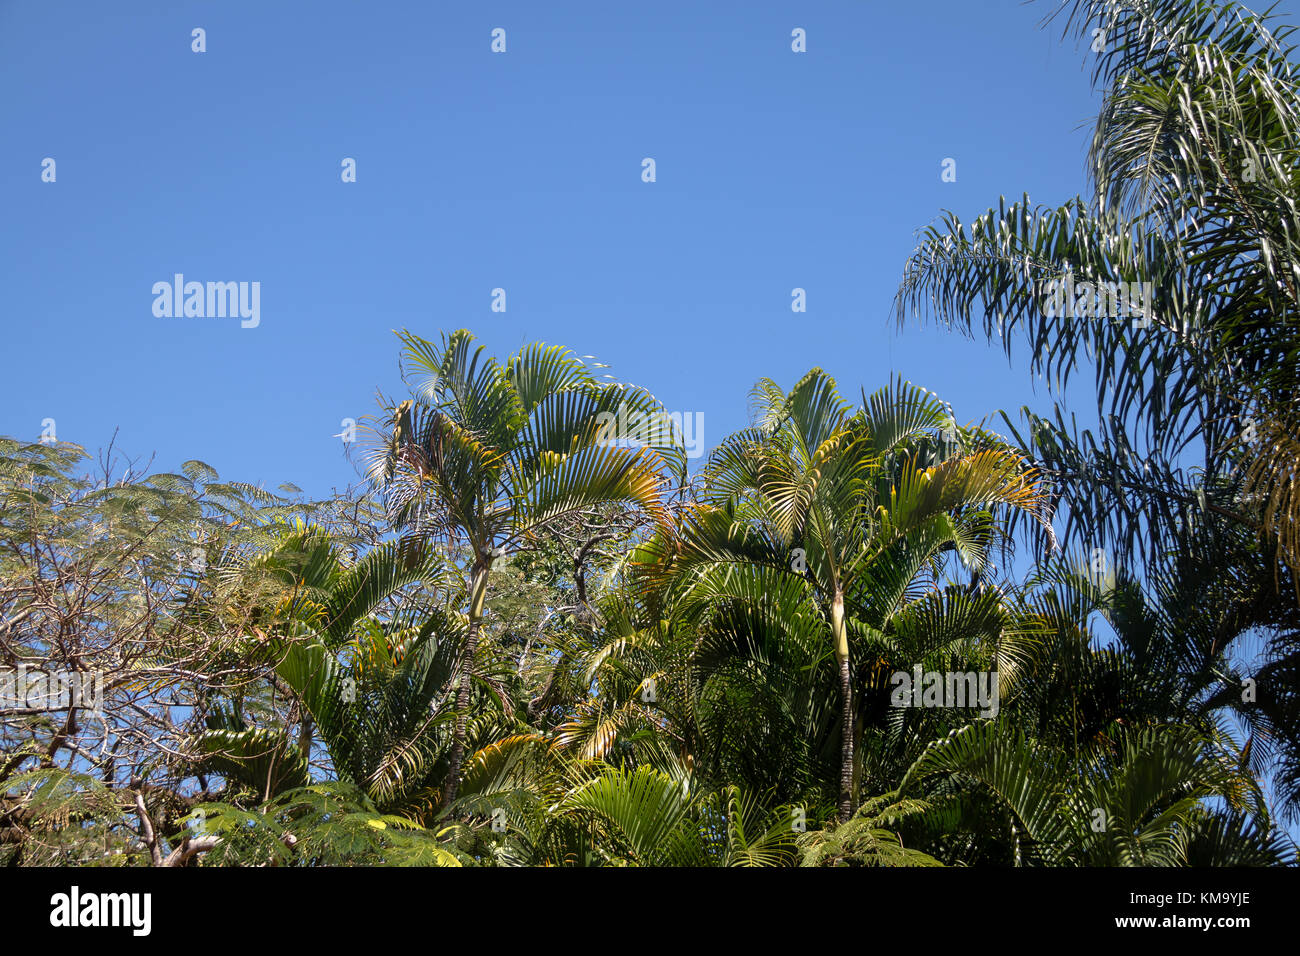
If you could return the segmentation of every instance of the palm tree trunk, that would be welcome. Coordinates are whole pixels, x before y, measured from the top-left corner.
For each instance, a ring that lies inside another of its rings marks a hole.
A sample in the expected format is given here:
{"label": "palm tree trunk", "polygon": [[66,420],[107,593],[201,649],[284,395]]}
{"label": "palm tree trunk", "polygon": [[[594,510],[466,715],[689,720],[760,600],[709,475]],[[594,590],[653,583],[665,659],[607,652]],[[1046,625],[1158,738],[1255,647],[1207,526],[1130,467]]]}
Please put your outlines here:
{"label": "palm tree trunk", "polygon": [[461,769],[464,757],[467,721],[470,698],[470,674],[473,660],[476,654],[488,575],[488,565],[480,559],[475,564],[471,586],[471,602],[465,647],[457,671],[456,721],[454,727],[453,742],[449,757],[449,767],[444,791],[443,806],[450,805],[456,798],[461,780]]}
{"label": "palm tree trunk", "polygon": [[301,710],[301,720],[299,731],[298,749],[305,763],[310,766],[312,744],[314,737],[314,723],[305,706],[300,701],[299,706]]}
{"label": "palm tree trunk", "polygon": [[837,588],[832,607],[832,627],[839,670],[839,687],[842,710],[841,729],[841,752],[839,818],[841,823],[847,822],[853,814],[853,797],[854,723],[853,719],[851,674],[847,633],[844,617],[844,604],[842,591]]}

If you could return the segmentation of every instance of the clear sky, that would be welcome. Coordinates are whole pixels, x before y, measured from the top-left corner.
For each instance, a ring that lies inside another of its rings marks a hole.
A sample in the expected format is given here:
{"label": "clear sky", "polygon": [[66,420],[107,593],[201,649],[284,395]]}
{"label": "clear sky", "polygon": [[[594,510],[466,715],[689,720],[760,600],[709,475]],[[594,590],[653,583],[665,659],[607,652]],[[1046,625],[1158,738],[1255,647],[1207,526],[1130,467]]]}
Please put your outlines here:
{"label": "clear sky", "polygon": [[[836,375],[849,396],[884,385],[893,370],[941,394],[964,422],[1034,400],[1029,374],[986,345],[923,329],[893,330],[890,304],[915,233],[946,207],[970,216],[1005,195],[1055,203],[1082,190],[1085,147],[1096,106],[1078,49],[1037,24],[1050,6],[1012,2],[853,3],[343,3],[0,3],[0,273],[7,299],[3,344],[13,374],[0,385],[0,434],[37,439],[43,418],[55,418],[58,439],[98,448],[119,428],[118,447],[168,470],[199,457],[230,478],[274,485],[289,479],[314,495],[356,479],[337,435],[343,418],[373,413],[375,388],[397,389],[395,327],[426,335],[467,326],[498,356],[536,339],[561,344],[613,366],[608,372],[650,388],[673,411],[702,413],[706,446],[746,423],[747,391],[763,375],[788,385],[816,364]],[[260,282],[260,324],[244,329],[237,318],[156,318],[152,286],[179,273],[188,280]],[[806,289],[807,313],[791,312],[793,288]],[[807,53],[791,51],[793,29],[805,29]],[[343,158],[356,160],[357,182],[342,182]],[[492,289],[506,290],[506,312],[492,312]],[[505,29],[506,53],[491,51],[493,29]],[[206,53],[192,51],[194,27],[206,30]],[[642,182],[643,158],[655,159],[656,182]],[[956,160],[956,183],[940,180],[946,158]],[[55,159],[55,182],[41,181],[45,158]]]}

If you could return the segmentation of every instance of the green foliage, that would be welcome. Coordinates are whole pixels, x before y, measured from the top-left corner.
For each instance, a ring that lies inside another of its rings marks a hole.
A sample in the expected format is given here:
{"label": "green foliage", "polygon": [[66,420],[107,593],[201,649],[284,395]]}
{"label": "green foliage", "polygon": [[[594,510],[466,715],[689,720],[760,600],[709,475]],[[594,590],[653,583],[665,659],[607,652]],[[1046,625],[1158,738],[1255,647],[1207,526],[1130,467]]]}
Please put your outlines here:
{"label": "green foliage", "polygon": [[887,827],[908,817],[925,813],[930,807],[924,801],[898,800],[895,793],[865,801],[849,822],[824,830],[807,832],[798,838],[802,866],[881,866],[926,867],[943,866],[939,861],[925,853],[905,846],[901,837]]}
{"label": "green foliage", "polygon": [[[1297,488],[1300,113],[1287,30],[1230,2],[1074,0],[1057,11],[1068,36],[1105,38],[1093,74],[1103,99],[1089,160],[1089,195],[1049,207],[1003,200],[968,225],[950,213],[927,230],[904,270],[897,313],[1030,348],[1029,366],[1058,394],[1081,374],[1094,376],[1097,420],[1083,423],[1064,405],[1001,418],[1009,434],[959,421],[940,397],[901,378],[852,400],[819,368],[785,388],[764,378],[751,391],[752,426],[725,438],[692,476],[679,437],[647,426],[665,411],[648,389],[612,381],[566,349],[535,343],[498,362],[461,329],[434,341],[400,332],[408,399],[382,402],[363,467],[370,486],[321,502],[228,480],[199,460],[171,475],[116,471],[111,452],[92,476],[80,447],[0,441],[0,647],[9,666],[102,676],[102,701],[0,702],[0,863],[29,865],[932,866],[1277,866],[1297,863],[1275,820],[1300,806],[1300,492]],[[915,671],[992,676],[998,707],[914,706],[894,686]],[[1095,312],[1088,291],[1124,282],[1123,315]],[[1047,306],[1067,275],[1090,308]],[[1036,560],[1023,580],[1007,576],[1006,559],[1027,544]],[[1262,636],[1263,664],[1253,668],[1242,647]],[[631,436],[610,428],[640,418]]]}
{"label": "green foliage", "polygon": [[216,845],[202,856],[203,865],[341,866],[458,866],[460,860],[438,843],[436,836],[406,817],[379,813],[363,792],[340,782],[292,789],[254,810],[225,803],[207,803],[197,806],[186,822],[191,843],[215,837]]}
{"label": "green foliage", "polygon": [[[1092,77],[1103,98],[1088,159],[1089,195],[1052,207],[1003,200],[967,225],[951,214],[926,230],[904,270],[896,304],[900,324],[912,316],[1001,343],[1010,358],[1015,340],[1029,345],[1028,368],[1059,394],[1079,374],[1094,377],[1097,421],[1084,427],[1060,403],[1045,414],[1023,408],[1023,425],[1005,418],[1023,452],[1040,464],[1063,514],[1066,542],[1103,550],[1142,584],[1164,590],[1172,579],[1211,579],[1216,595],[1230,607],[1231,633],[1220,633],[1212,658],[1253,632],[1273,634],[1261,672],[1270,684],[1250,715],[1257,755],[1266,739],[1277,743],[1275,766],[1289,815],[1300,813],[1295,683],[1297,606],[1300,596],[1300,499],[1295,479],[1300,381],[1300,139],[1300,98],[1290,28],[1233,2],[1073,0],[1056,10],[1067,35],[1100,43]],[[1123,283],[1120,300],[1095,297]],[[1066,309],[1065,279],[1075,283]]]}
{"label": "green foliage", "polygon": [[130,863],[133,848],[124,835],[125,813],[109,786],[91,776],[55,768],[45,768],[12,775],[5,782],[5,792],[0,794],[0,865],[101,866],[119,866]]}

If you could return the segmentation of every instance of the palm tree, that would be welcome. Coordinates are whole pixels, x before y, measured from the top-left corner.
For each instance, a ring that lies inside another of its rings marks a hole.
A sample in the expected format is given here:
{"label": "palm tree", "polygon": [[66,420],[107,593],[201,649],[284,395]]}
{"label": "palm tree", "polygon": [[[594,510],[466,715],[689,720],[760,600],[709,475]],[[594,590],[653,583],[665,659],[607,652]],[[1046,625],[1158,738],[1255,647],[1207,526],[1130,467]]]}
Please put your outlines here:
{"label": "palm tree", "polygon": [[[560,347],[531,344],[510,357],[504,365],[483,356],[468,330],[445,334],[439,346],[408,332],[400,333],[405,374],[415,377],[413,397],[387,409],[379,429],[382,440],[371,457],[370,476],[387,495],[394,525],[420,538],[440,537],[469,549],[467,630],[463,658],[457,673],[457,713],[443,804],[456,800],[464,756],[471,681],[493,561],[544,536],[549,526],[592,506],[615,502],[640,509],[657,521],[663,521],[662,489],[666,467],[684,468],[680,437],[658,426],[667,419],[660,404],[643,389],[600,381],[582,361]],[[632,434],[615,433],[612,424],[636,421]]]}
{"label": "palm tree", "polygon": [[448,828],[456,845],[464,853],[502,865],[635,866],[786,866],[794,860],[797,834],[791,806],[770,806],[735,785],[706,790],[684,766],[617,768],[603,762],[575,759],[546,745],[543,739],[518,735],[474,755],[465,774],[466,793],[457,805],[481,820],[494,819],[493,830],[460,822]]}
{"label": "palm tree", "polygon": [[999,864],[1063,866],[1281,865],[1295,856],[1282,835],[1273,830],[1260,789],[1251,774],[1193,729],[1175,725],[1126,730],[1077,759],[998,721],[968,725],[931,744],[911,768],[895,795],[929,804],[937,819],[960,820],[978,835],[1003,832],[1009,836],[990,845],[996,856],[970,861]]}
{"label": "palm tree", "polygon": [[[906,268],[897,303],[900,323],[909,312],[1001,340],[1010,355],[1012,337],[1022,330],[1032,346],[1031,369],[1062,389],[1081,366],[1095,361],[1099,415],[1106,433],[1117,432],[1107,458],[1120,467],[1120,487],[1086,511],[1091,523],[1126,532],[1127,541],[1175,527],[1185,504],[1198,498],[1185,475],[1171,494],[1147,494],[1162,478],[1148,467],[1177,462],[1184,451],[1198,451],[1208,474],[1220,473],[1240,451],[1247,422],[1268,419],[1270,408],[1289,407],[1299,383],[1300,326],[1295,321],[1300,283],[1300,209],[1297,204],[1299,98],[1291,50],[1267,29],[1268,20],[1233,2],[1074,0],[1068,8],[1067,31],[1106,42],[1093,75],[1104,96],[1088,162],[1093,195],[1053,209],[1003,201],[966,227],[952,214],[927,230]],[[1094,474],[1092,484],[1115,484],[1107,474]],[[1229,517],[1241,510],[1220,502]],[[1144,511],[1152,528],[1135,519]]]}
{"label": "palm tree", "polygon": [[[1065,541],[1114,548],[1113,558],[1167,577],[1186,554],[1218,561],[1224,577],[1239,580],[1260,570],[1256,557],[1232,545],[1240,561],[1228,567],[1223,542],[1247,535],[1255,550],[1273,555],[1260,583],[1300,595],[1300,522],[1294,410],[1300,391],[1300,139],[1300,89],[1287,34],[1236,2],[1076,0],[1061,7],[1067,32],[1103,43],[1092,78],[1104,96],[1088,160],[1090,195],[1053,208],[1003,200],[967,227],[951,213],[929,230],[907,263],[896,304],[900,324],[911,314],[1003,342],[1010,357],[1013,338],[1022,332],[1032,349],[1030,368],[1061,390],[1081,368],[1095,372],[1098,423],[1083,431],[1061,408],[1042,418],[1025,409],[1030,428],[1019,444],[1050,475],[1065,506]],[[1279,694],[1274,718],[1294,781],[1300,758],[1294,697]],[[1254,626],[1284,631],[1294,615],[1275,602],[1259,602]],[[1270,652],[1278,676],[1295,670],[1294,640],[1284,640]]]}
{"label": "palm tree", "polygon": [[407,808],[423,789],[446,748],[435,732],[444,715],[450,676],[463,636],[464,625],[443,609],[455,593],[442,555],[422,541],[409,538],[377,544],[354,559],[346,542],[326,528],[299,522],[274,524],[261,532],[267,543],[247,554],[231,553],[216,572],[219,595],[260,605],[254,616],[255,653],[269,665],[272,682],[295,700],[299,730],[296,746],[275,727],[262,726],[244,717],[239,699],[215,706],[205,717],[206,729],[194,739],[195,752],[206,756],[201,765],[248,787],[268,800],[287,789],[307,785],[315,738],[320,737],[337,774],[386,808]]}
{"label": "palm tree", "polygon": [[665,565],[699,601],[745,600],[763,603],[792,589],[803,596],[786,596],[785,611],[802,598],[814,606],[835,657],[839,700],[839,818],[844,823],[853,813],[855,722],[850,644],[852,601],[872,575],[881,576],[887,566],[897,571],[899,548],[911,547],[904,587],[938,550],[979,538],[976,528],[987,528],[987,508],[1019,509],[1042,520],[1042,501],[1033,472],[1007,447],[989,441],[944,457],[933,454],[939,432],[957,435],[950,411],[930,393],[900,381],[868,398],[855,411],[839,396],[833,378],[814,368],[787,393],[769,380],[760,381],[753,393],[757,425],[726,440],[711,457],[701,477],[698,501],[686,511],[679,542]]}

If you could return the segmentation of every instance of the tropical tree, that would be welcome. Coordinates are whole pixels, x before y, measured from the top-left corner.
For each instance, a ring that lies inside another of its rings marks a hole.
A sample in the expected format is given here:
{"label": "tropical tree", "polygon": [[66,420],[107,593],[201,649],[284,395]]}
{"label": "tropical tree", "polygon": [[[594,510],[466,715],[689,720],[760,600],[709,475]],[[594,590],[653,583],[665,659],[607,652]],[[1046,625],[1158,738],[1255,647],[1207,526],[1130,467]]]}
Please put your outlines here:
{"label": "tropical tree", "polygon": [[[72,478],[80,450],[0,442],[0,648],[22,664],[104,666],[103,718],[79,702],[0,703],[0,860],[7,863],[191,865],[934,866],[1280,865],[1296,862],[1258,779],[1277,747],[1295,742],[1294,658],[1300,608],[1273,575],[1289,573],[1254,525],[1206,507],[1146,569],[1096,562],[1084,529],[1017,581],[1006,573],[1024,520],[1052,542],[1045,481],[1026,453],[1054,443],[1064,457],[1086,449],[1063,430],[1018,448],[983,425],[959,427],[947,404],[901,379],[851,405],[818,368],[785,391],[767,379],[754,388],[755,425],[726,439],[688,483],[673,436],[627,423],[662,411],[642,389],[600,382],[568,352],[532,346],[498,366],[456,332],[439,347],[405,336],[413,399],[387,407],[372,465],[382,494],[310,504],[219,479],[207,465],[118,482]],[[995,705],[900,707],[893,685],[913,670],[996,674]],[[1264,623],[1273,658],[1257,671],[1237,651]],[[1224,474],[1210,482],[1213,502],[1238,478]]]}
{"label": "tropical tree", "polygon": [[[450,686],[466,623],[445,608],[456,603],[458,579],[448,573],[445,557],[428,542],[410,537],[378,544],[357,555],[347,541],[327,529],[300,522],[276,526],[263,533],[268,545],[231,554],[217,572],[222,598],[234,602],[261,601],[268,613],[254,615],[250,636],[265,669],[266,684],[253,681],[212,702],[193,744],[203,770],[218,771],[266,800],[309,781],[314,740],[320,736],[332,772],[387,810],[417,813],[437,803],[435,777],[446,770],[449,733],[445,733],[454,698]],[[296,746],[266,706],[266,693],[282,692],[295,702],[284,723],[299,723]]]}
{"label": "tropical tree", "polygon": [[909,771],[896,796],[928,803],[933,818],[943,821],[948,847],[964,842],[963,830],[983,838],[999,835],[982,849],[995,855],[970,862],[1048,866],[1180,866],[1196,861],[1202,865],[1278,865],[1295,857],[1285,838],[1273,829],[1262,794],[1253,776],[1226,753],[1191,728],[1174,725],[1122,731],[1110,745],[1091,747],[1077,759],[999,721],[970,724],[933,743]]}
{"label": "tropical tree", "polygon": [[[643,389],[600,381],[589,366],[565,349],[537,344],[525,347],[502,364],[484,356],[468,331],[446,334],[438,346],[409,332],[401,332],[403,368],[414,389],[413,397],[386,409],[377,428],[380,438],[370,457],[369,474],[387,498],[394,525],[419,538],[442,538],[450,546],[467,546],[468,604],[464,653],[457,675],[456,720],[444,795],[447,805],[456,798],[464,756],[471,684],[493,562],[539,537],[567,517],[594,506],[615,503],[639,509],[656,520],[664,519],[662,496],[666,468],[684,466],[679,437],[661,427],[666,418],[659,403]],[[637,422],[625,435],[614,423]]]}
{"label": "tropical tree", "polygon": [[[1166,477],[1158,471],[1191,449],[1211,478],[1231,464],[1258,400],[1292,396],[1297,380],[1296,276],[1300,276],[1296,200],[1298,104],[1291,49],[1267,28],[1268,20],[1233,2],[1078,0],[1065,6],[1067,31],[1103,42],[1093,75],[1104,96],[1087,165],[1093,193],[1052,210],[1004,201],[966,227],[951,213],[927,231],[907,265],[897,301],[900,322],[912,311],[955,328],[1001,338],[1009,354],[1014,334],[1023,332],[1032,346],[1031,370],[1063,388],[1078,369],[1095,363],[1098,409],[1108,439],[1106,466],[1121,466],[1120,489],[1101,507],[1085,509],[1090,525],[1122,530],[1128,542],[1178,526],[1185,504],[1203,504],[1185,479],[1163,496],[1141,493]],[[1065,441],[1062,423],[1039,422],[1055,441]],[[1159,551],[1164,538],[1153,537],[1149,548]],[[1092,483],[1114,485],[1103,472]]]}
{"label": "tropical tree", "polygon": [[[1300,139],[1296,138],[1300,106],[1289,28],[1271,29],[1271,19],[1233,2],[1074,0],[1052,14],[1096,52],[1093,80],[1104,96],[1088,157],[1089,195],[1053,208],[1003,200],[967,226],[951,213],[927,230],[906,266],[896,305],[900,324],[913,315],[1003,342],[1008,354],[1021,333],[1031,349],[1029,368],[1059,391],[1082,369],[1095,377],[1097,423],[1084,429],[1062,407],[1043,417],[1025,409],[1029,427],[1020,446],[1040,463],[1064,506],[1066,541],[1111,551],[1111,561],[1131,563],[1135,575],[1167,573],[1192,552],[1214,560],[1234,579],[1258,571],[1261,562],[1233,546],[1242,563],[1228,569],[1222,542],[1247,533],[1251,548],[1273,556],[1262,578],[1280,592],[1300,585],[1294,411],[1300,390],[1300,325],[1296,316],[1300,283]],[[1277,676],[1294,672],[1298,658],[1289,613],[1277,600],[1258,603],[1254,626],[1278,633],[1270,655]],[[1289,756],[1287,779],[1296,780],[1295,699],[1279,686],[1271,721]]]}
{"label": "tropical tree", "polygon": [[[990,535],[990,509],[1019,509],[1043,521],[1042,502],[1035,474],[1016,453],[982,435],[971,447],[960,447],[951,411],[931,394],[901,381],[868,397],[856,411],[839,396],[834,379],[815,368],[786,393],[768,379],[753,390],[756,425],[727,439],[711,456],[701,476],[696,502],[685,511],[679,538],[648,551],[660,564],[647,563],[651,581],[671,573],[698,606],[738,600],[780,616],[797,632],[816,621],[834,655],[839,702],[839,818],[844,823],[853,813],[855,720],[850,635],[857,629],[870,633],[905,595],[912,580],[945,549],[953,549],[968,563],[978,566]],[[951,455],[934,454],[943,434],[954,436]],[[854,612],[876,601],[876,616]]]}
{"label": "tropical tree", "polygon": [[788,866],[796,857],[796,816],[792,806],[772,806],[735,786],[707,789],[681,763],[662,770],[647,765],[620,769],[603,762],[571,758],[566,752],[547,748],[544,740],[520,736],[475,754],[464,779],[468,792],[458,802],[461,809],[483,823],[456,823],[448,828],[460,853],[495,865],[648,866]]}

